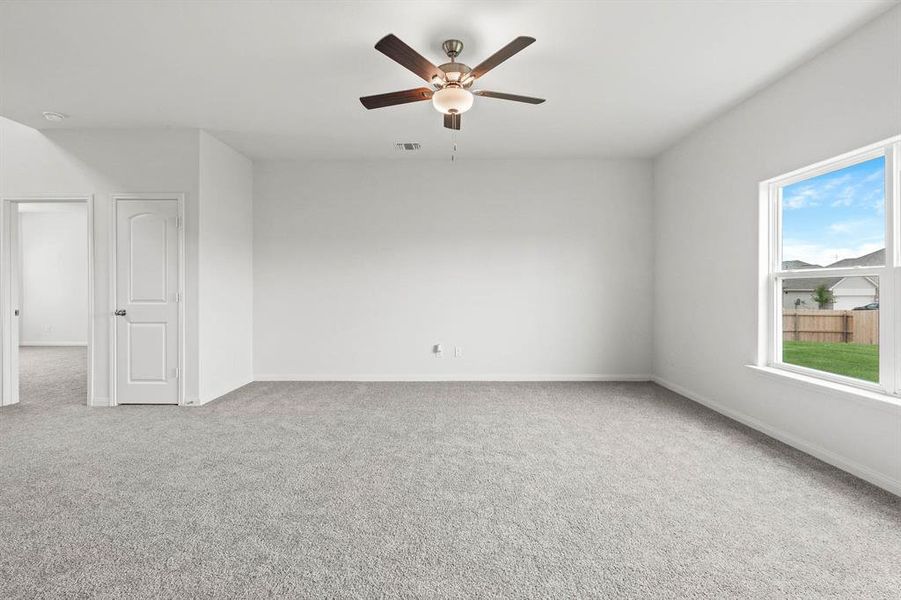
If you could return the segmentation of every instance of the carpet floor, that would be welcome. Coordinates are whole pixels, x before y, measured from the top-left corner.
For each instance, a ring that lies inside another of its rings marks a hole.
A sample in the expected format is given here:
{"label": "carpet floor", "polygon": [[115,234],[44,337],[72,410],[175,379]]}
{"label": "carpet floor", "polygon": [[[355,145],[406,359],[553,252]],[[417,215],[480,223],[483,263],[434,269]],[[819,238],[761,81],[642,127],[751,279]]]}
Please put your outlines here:
{"label": "carpet floor", "polygon": [[51,349],[22,353],[22,404],[0,408],[0,598],[502,597],[739,598],[899,598],[901,576],[901,499],[649,383],[254,383],[200,408],[122,406],[111,410],[85,407],[83,349]]}

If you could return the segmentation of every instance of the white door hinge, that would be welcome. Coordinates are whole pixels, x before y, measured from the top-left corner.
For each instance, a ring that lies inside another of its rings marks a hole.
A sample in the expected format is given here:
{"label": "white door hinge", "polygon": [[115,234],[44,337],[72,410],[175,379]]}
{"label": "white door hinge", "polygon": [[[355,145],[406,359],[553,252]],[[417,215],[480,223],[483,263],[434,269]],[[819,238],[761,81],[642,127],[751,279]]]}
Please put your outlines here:
{"label": "white door hinge", "polygon": [[180,370],[179,368],[175,368],[174,372],[174,376],[177,380],[180,376]]}
{"label": "white door hinge", "polygon": [[181,229],[182,227],[182,217],[180,216],[176,216],[176,227],[177,229]]}

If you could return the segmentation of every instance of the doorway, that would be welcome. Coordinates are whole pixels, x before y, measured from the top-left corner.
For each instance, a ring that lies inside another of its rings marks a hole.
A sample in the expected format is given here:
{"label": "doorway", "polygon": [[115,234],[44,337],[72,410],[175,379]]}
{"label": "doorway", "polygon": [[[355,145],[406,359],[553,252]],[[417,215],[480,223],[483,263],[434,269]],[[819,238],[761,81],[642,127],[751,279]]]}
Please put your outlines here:
{"label": "doorway", "polygon": [[2,204],[2,281],[4,293],[0,299],[2,310],[2,397],[0,405],[23,403],[30,406],[91,403],[93,396],[92,374],[93,356],[93,202],[90,196],[4,198]]}

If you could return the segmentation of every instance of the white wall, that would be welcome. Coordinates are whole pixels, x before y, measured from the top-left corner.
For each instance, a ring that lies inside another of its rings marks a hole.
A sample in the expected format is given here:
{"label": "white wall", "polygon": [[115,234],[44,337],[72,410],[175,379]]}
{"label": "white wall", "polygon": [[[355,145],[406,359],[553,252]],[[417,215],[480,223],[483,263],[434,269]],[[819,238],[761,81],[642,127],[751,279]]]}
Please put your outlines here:
{"label": "white wall", "polygon": [[94,194],[94,225],[95,311],[93,316],[95,404],[104,405],[109,402],[109,334],[113,308],[109,303],[109,250],[110,198],[114,192],[184,192],[186,196],[186,384],[186,399],[197,401],[198,396],[197,283],[197,244],[198,130],[60,130],[41,132],[0,117],[0,195],[6,196]]}
{"label": "white wall", "polygon": [[[648,161],[545,160],[449,162],[402,160],[375,162],[263,163],[254,170],[254,362],[256,379],[515,379],[648,378],[651,356],[651,179]],[[438,342],[445,346],[444,358],[435,359],[430,349]],[[453,346],[463,347],[463,357],[454,357]]]}
{"label": "white wall", "polygon": [[42,203],[38,205],[19,205],[20,308],[19,329],[21,345],[86,345],[88,340],[88,300],[87,207],[82,203]]}
{"label": "white wall", "polygon": [[[95,404],[102,405],[109,403],[109,335],[113,308],[109,304],[109,250],[111,197],[116,193],[185,193],[186,264],[185,283],[186,351],[185,398],[190,404],[205,402],[249,381],[252,373],[252,201],[252,168],[249,160],[200,130],[66,130],[38,131],[0,117],[0,195],[11,197],[39,195],[94,195],[94,228],[95,310],[93,318]],[[200,316],[201,301],[205,301],[202,324]]]}
{"label": "white wall", "polygon": [[[875,483],[901,493],[901,407],[882,402],[862,400],[768,377],[744,366],[756,361],[758,320],[758,182],[894,135],[901,131],[901,8],[895,8],[767,89],[691,135],[655,160],[655,233],[654,372],[662,383],[726,412]],[[717,297],[702,293],[713,281],[721,292]]]}
{"label": "white wall", "polygon": [[200,248],[199,275],[200,402],[205,403],[253,380],[252,350],[253,346],[253,173],[251,160],[204,132],[200,132],[199,191],[200,203],[199,244]]}

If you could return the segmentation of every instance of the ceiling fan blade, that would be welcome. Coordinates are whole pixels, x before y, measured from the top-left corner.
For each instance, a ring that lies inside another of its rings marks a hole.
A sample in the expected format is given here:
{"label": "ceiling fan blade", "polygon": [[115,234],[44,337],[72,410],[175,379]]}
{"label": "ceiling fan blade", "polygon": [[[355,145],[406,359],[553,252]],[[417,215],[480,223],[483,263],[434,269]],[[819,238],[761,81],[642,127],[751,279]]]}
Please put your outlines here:
{"label": "ceiling fan blade", "polygon": [[444,73],[434,65],[394,35],[389,33],[375,44],[376,49],[414,73],[430,84],[434,77],[444,79]]}
{"label": "ceiling fan blade", "polygon": [[432,97],[433,91],[428,88],[422,87],[413,89],[382,94],[370,96],[361,97],[360,100],[364,107],[368,109],[372,109],[402,104],[427,100]]}
{"label": "ceiling fan blade", "polygon": [[486,73],[528,46],[536,41],[534,37],[520,36],[515,39],[475,67],[471,73],[474,78],[478,78],[482,76]]}
{"label": "ceiling fan blade", "polygon": [[444,114],[444,127],[455,130],[461,130],[461,114]]}
{"label": "ceiling fan blade", "polygon": [[492,98],[515,101],[532,104],[539,104],[545,102],[545,99],[533,97],[497,92],[482,90],[479,90],[472,93],[478,96]]}

